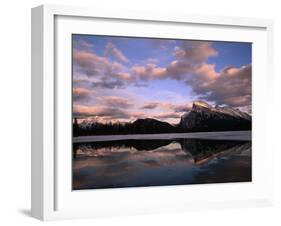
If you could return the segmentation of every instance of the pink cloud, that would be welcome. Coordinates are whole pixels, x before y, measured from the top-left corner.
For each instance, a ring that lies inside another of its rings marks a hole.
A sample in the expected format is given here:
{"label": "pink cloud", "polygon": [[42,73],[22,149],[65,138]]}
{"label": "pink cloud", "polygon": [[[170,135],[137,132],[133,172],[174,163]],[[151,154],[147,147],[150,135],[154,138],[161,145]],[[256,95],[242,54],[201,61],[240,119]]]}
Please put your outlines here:
{"label": "pink cloud", "polygon": [[79,101],[81,100],[90,98],[90,95],[94,93],[94,91],[89,90],[85,88],[73,88],[73,100],[75,101]]}
{"label": "pink cloud", "polygon": [[108,43],[105,48],[105,56],[110,56],[114,57],[118,60],[122,62],[126,62],[125,63],[129,62],[129,60],[114,44],[110,43]]}
{"label": "pink cloud", "polygon": [[118,73],[114,73],[113,76],[116,78],[118,78],[122,80],[129,81],[133,81],[135,79],[130,73],[122,72],[116,72]]}
{"label": "pink cloud", "polygon": [[136,65],[131,68],[131,73],[136,76],[141,80],[146,80],[157,79],[164,78],[162,77],[166,76],[166,68],[157,67],[157,65],[150,63],[149,63],[144,66],[140,66]]}
{"label": "pink cloud", "polygon": [[154,109],[158,107],[159,105],[160,104],[156,102],[152,102],[152,103],[145,104],[145,105],[140,108],[142,109]]}
{"label": "pink cloud", "polygon": [[215,64],[207,64],[206,63],[199,65],[200,66],[194,68],[194,72],[193,73],[198,76],[202,76],[205,80],[209,80],[210,81],[216,79],[218,76],[217,72],[215,70]]}
{"label": "pink cloud", "polygon": [[106,97],[102,97],[102,101],[105,105],[110,107],[125,108],[125,109],[133,106],[133,104],[127,99],[122,97],[114,96],[104,96]]}
{"label": "pink cloud", "polygon": [[88,76],[98,76],[104,74],[105,71],[107,71],[111,70],[114,65],[113,65],[104,57],[97,56],[96,54],[84,51],[74,51],[73,54],[73,59],[74,63],[78,65],[81,71]]}
{"label": "pink cloud", "polygon": [[140,109],[145,109],[149,110],[156,109],[156,108],[168,111],[172,110],[174,112],[185,112],[189,111],[192,107],[192,102],[184,104],[174,104],[167,102],[150,102],[141,107]]}
{"label": "pink cloud", "polygon": [[174,56],[178,59],[184,59],[194,63],[200,62],[199,63],[203,62],[209,58],[209,57],[213,57],[218,55],[218,52],[212,47],[212,43],[211,42],[203,41],[184,41],[180,46],[176,46],[174,52]]}
{"label": "pink cloud", "polygon": [[[199,86],[195,87],[196,92],[202,94],[207,100],[214,101],[218,104],[224,104],[237,107],[251,105],[251,91],[252,81],[251,77],[252,73],[252,69],[251,65],[247,65],[239,68],[233,67],[227,67],[223,69],[213,81],[207,81],[205,86]],[[206,95],[207,91],[210,93]]]}
{"label": "pink cloud", "polygon": [[189,76],[194,75],[208,76],[213,79],[216,75],[215,69],[215,65],[210,64],[206,64],[204,61],[210,57],[219,55],[218,53],[212,46],[210,42],[196,42],[184,41],[181,46],[176,46],[173,54],[176,59],[172,61],[165,67],[159,67],[155,64],[151,63],[148,63],[144,66],[140,66],[136,65],[131,68],[131,72],[135,75],[139,76],[140,79],[145,80],[159,79],[168,78],[172,78],[178,80],[183,80],[188,78]]}
{"label": "pink cloud", "polygon": [[167,119],[180,119],[181,115],[179,113],[173,112],[160,112],[162,113],[153,114],[152,117],[160,120]]}
{"label": "pink cloud", "polygon": [[74,116],[78,117],[80,116],[85,117],[83,116],[101,117],[101,118],[105,117],[111,119],[121,119],[119,118],[127,119],[129,116],[127,112],[122,110],[118,108],[109,107],[99,106],[89,106],[79,105],[74,105],[73,110],[73,112]]}
{"label": "pink cloud", "polygon": [[73,40],[73,48],[79,50],[87,51],[87,52],[91,51],[91,50],[94,46],[94,45],[82,39],[77,39],[79,40]]}
{"label": "pink cloud", "polygon": [[[168,78],[181,81],[191,87],[194,94],[217,104],[224,104],[237,107],[248,106],[251,104],[251,65],[247,65],[240,67],[227,67],[222,70],[217,72],[214,64],[205,63],[209,58],[218,56],[218,51],[214,49],[211,42],[187,41],[183,41],[179,46],[175,47],[173,53],[174,59],[166,65],[161,67],[157,65],[158,59],[147,60],[144,65],[135,65],[130,68],[126,67],[119,62],[113,61],[106,57],[96,55],[95,52],[75,50],[73,54],[73,61],[78,66],[78,70],[86,75],[91,79],[95,76],[95,80],[90,81],[92,88],[120,89],[124,88],[128,85],[133,84],[136,86],[145,86],[149,80],[166,79]],[[139,108],[151,110],[156,108],[166,110],[172,110],[176,112],[182,112],[189,109],[190,105],[185,105],[179,106],[171,104],[159,103],[148,103]],[[107,43],[105,55],[116,59],[121,62],[128,62],[129,60],[126,56],[111,43]],[[77,91],[76,96],[82,96],[87,94],[80,91],[80,95]],[[113,105],[119,105],[117,100],[111,100]],[[88,47],[85,43],[79,44]],[[125,104],[120,102],[120,105]]]}

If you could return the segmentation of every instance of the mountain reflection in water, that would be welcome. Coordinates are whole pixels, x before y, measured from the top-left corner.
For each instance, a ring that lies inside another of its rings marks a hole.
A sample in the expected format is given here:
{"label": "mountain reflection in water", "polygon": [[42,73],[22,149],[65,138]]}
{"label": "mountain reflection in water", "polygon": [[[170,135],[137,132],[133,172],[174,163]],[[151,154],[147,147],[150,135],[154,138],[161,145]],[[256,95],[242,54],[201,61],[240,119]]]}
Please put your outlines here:
{"label": "mountain reflection in water", "polygon": [[251,181],[251,141],[206,140],[196,139],[181,139],[163,140],[129,140],[107,141],[87,143],[79,143],[73,144],[73,189],[115,188],[120,187],[155,186],[212,183],[235,182],[242,182]]}

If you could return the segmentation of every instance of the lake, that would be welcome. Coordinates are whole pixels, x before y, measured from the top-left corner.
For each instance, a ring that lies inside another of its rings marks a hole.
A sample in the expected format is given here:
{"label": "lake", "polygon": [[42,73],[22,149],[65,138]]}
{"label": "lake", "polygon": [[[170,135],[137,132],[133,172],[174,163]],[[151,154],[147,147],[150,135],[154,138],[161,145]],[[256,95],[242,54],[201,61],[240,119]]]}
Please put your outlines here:
{"label": "lake", "polygon": [[215,139],[201,139],[197,138],[141,139],[129,139],[115,140],[101,139],[100,141],[88,142],[77,142],[73,143],[73,189],[90,189],[113,188],[148,186],[180,185],[193,184],[220,183],[233,182],[249,182],[252,178],[252,169],[251,140],[236,140],[226,138],[221,140]]}

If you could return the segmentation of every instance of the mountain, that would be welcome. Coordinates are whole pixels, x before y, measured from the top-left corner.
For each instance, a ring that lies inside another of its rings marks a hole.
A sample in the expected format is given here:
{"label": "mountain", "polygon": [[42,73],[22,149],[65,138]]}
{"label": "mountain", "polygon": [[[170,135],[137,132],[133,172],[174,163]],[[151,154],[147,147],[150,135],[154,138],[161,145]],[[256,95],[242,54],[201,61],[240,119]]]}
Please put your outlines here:
{"label": "mountain", "polygon": [[252,124],[250,115],[237,109],[228,107],[212,106],[202,101],[194,101],[191,110],[182,115],[180,122],[176,125],[172,125],[167,122],[160,121],[152,118],[138,119],[133,122],[121,123],[106,123],[98,122],[95,120],[84,120],[78,124],[76,119],[74,120],[73,129],[73,136],[107,135],[132,134],[146,134],[169,133],[175,133],[207,131],[221,131],[244,130],[251,130],[251,126]]}
{"label": "mountain", "polygon": [[143,119],[138,119],[132,123],[132,128],[134,132],[139,133],[148,133],[146,134],[153,133],[163,133],[176,132],[176,128],[170,124],[166,122],[165,122],[150,118],[147,118]]}
{"label": "mountain", "polygon": [[191,131],[211,131],[234,130],[246,130],[251,129],[251,116],[248,114],[237,109],[232,108],[228,107],[221,107],[217,106],[213,107],[210,105],[202,101],[194,101],[193,104],[192,109],[183,115],[180,120],[179,127],[186,131],[186,130]]}

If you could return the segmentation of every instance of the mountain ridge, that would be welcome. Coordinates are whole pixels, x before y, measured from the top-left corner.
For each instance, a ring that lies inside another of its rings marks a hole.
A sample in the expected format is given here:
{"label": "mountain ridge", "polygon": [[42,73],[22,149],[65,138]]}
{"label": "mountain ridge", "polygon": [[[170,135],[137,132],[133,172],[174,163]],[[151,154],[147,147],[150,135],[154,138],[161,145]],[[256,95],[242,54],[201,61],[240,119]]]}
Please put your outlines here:
{"label": "mountain ridge", "polygon": [[238,109],[233,108],[229,107],[221,107],[217,105],[214,107],[202,101],[194,101],[193,105],[191,110],[182,115],[179,125],[182,129],[206,131],[213,130],[236,130],[240,129],[242,130],[247,129],[251,129],[251,116],[245,112],[243,112]]}
{"label": "mountain ridge", "polygon": [[167,133],[201,132],[214,131],[228,131],[247,130],[251,130],[252,124],[251,119],[251,115],[238,109],[228,107],[212,106],[205,102],[201,101],[194,101],[191,109],[182,115],[178,124],[174,125],[167,122],[152,118],[139,118],[132,122],[124,123],[109,123],[105,124],[97,122],[84,122],[79,125],[77,122],[73,124],[73,131],[74,136],[120,134],[144,134]]}

